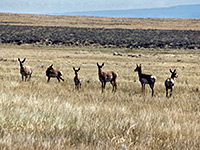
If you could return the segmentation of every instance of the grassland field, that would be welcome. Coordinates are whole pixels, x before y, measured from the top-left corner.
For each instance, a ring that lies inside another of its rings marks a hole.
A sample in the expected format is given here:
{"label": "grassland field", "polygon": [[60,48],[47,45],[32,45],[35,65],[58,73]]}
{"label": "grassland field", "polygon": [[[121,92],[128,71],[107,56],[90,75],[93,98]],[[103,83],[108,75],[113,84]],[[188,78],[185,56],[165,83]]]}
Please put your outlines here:
{"label": "grassland field", "polygon": [[22,25],[31,26],[42,26],[67,27],[88,28],[100,28],[117,29],[115,28],[122,29],[150,29],[171,30],[200,30],[200,19],[175,19],[177,18],[172,19],[152,18],[118,18],[112,17],[114,18],[106,17],[95,17],[73,16],[67,16],[45,15],[41,15],[23,14],[1,13],[0,14],[0,25],[15,25],[24,26]]}
{"label": "grassland field", "polygon": [[[178,150],[189,149],[197,150],[200,149],[200,63],[200,53],[199,49],[155,49],[150,48],[126,49],[87,47],[45,46],[5,44],[0,44],[0,90],[1,94],[0,99],[0,149],[86,149],[91,150],[95,149],[102,150],[106,149],[111,150],[121,149],[156,150],[165,149],[169,150],[174,149]],[[117,82],[118,88],[116,92],[112,94],[112,87],[108,82],[104,93],[101,92],[101,84],[98,78],[98,72],[97,63],[105,63],[102,71],[108,71],[112,70],[118,73]],[[141,92],[141,85],[139,81],[138,73],[134,72],[136,64],[142,64],[142,72],[156,76],[157,80],[155,84],[155,96],[151,98],[151,92],[150,87],[146,86],[145,96]],[[180,78],[175,79],[175,84],[172,97],[166,99],[164,82],[170,75],[169,69],[176,69]],[[18,58],[26,58],[25,65],[29,65],[33,68],[33,72],[31,80],[27,82],[21,81],[20,68]],[[54,68],[62,71],[65,81],[59,83],[56,79],[52,79],[47,84],[47,78],[45,74],[46,69],[50,64],[54,64]],[[79,74],[83,82],[82,87],[78,92],[75,88],[73,79],[74,75],[73,67],[80,68]],[[122,56],[115,56],[112,52],[119,52]],[[132,54],[140,57],[130,57],[131,53]]]}
{"label": "grassland field", "polygon": [[[176,52],[171,51],[167,53],[160,51],[148,52],[137,50],[130,52],[121,49],[115,50],[124,54],[124,56],[113,56],[113,49],[65,48],[58,48],[23,46],[1,45],[0,50],[1,59],[0,64],[0,81],[1,101],[0,137],[1,149],[124,149],[199,149],[200,131],[200,124],[199,119],[200,113],[199,106],[200,90],[199,51],[189,52],[188,51]],[[116,93],[112,93],[112,86],[107,83],[105,92],[101,93],[101,85],[98,79],[97,63],[105,63],[104,71],[115,70],[118,74],[117,82],[118,88]],[[141,63],[143,72],[155,75],[157,79],[155,86],[155,97],[151,98],[151,91],[147,85],[145,97],[141,93],[141,86],[138,79],[138,74],[134,72],[136,65]],[[170,77],[169,69],[176,69],[180,77],[176,79],[172,98],[165,98],[165,91],[164,82],[166,78]],[[22,82],[19,70],[19,64],[16,58],[27,58],[25,64],[33,67],[33,74],[30,82]],[[65,82],[58,83],[56,79],[51,79],[48,85],[45,70],[50,64],[54,64],[54,68],[62,71]],[[81,90],[76,91],[73,80],[74,76],[73,67],[82,67],[78,74],[82,77],[83,83]],[[129,53],[142,54],[139,58],[127,57]],[[135,123],[135,126],[127,134],[128,128]]]}

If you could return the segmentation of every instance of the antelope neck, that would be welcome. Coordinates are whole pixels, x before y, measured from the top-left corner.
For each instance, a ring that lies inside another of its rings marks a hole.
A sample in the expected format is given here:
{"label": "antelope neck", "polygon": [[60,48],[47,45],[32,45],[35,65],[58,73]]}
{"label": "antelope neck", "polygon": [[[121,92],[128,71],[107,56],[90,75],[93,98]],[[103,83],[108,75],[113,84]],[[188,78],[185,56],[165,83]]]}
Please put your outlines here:
{"label": "antelope neck", "polygon": [[21,63],[20,62],[20,67],[23,68],[23,64]]}
{"label": "antelope neck", "polygon": [[172,75],[171,74],[171,78],[174,79],[176,77]]}
{"label": "antelope neck", "polygon": [[142,74],[142,71],[140,70],[138,70],[138,72],[139,78]]}
{"label": "antelope neck", "polygon": [[51,74],[55,74],[54,70],[53,69],[49,69],[48,68],[47,73]]}
{"label": "antelope neck", "polygon": [[22,64],[20,62],[20,68],[23,72],[24,70],[24,68]]}
{"label": "antelope neck", "polygon": [[78,78],[78,73],[75,73],[75,77]]}
{"label": "antelope neck", "polygon": [[99,76],[101,76],[102,71],[103,70],[99,69]]}

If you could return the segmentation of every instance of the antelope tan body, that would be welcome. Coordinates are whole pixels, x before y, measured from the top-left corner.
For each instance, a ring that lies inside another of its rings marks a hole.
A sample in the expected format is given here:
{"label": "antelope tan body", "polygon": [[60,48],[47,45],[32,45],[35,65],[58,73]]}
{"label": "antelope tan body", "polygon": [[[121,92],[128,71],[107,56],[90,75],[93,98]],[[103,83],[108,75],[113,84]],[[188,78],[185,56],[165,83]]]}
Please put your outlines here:
{"label": "antelope tan body", "polygon": [[33,71],[32,68],[29,66],[23,66],[23,62],[24,63],[26,59],[25,57],[23,61],[19,60],[21,59],[19,57],[18,60],[20,63],[20,73],[22,77],[22,81],[23,81],[25,76],[25,82],[27,79],[27,77],[29,81],[30,79]]}
{"label": "antelope tan body", "polygon": [[99,65],[97,62],[98,70],[99,79],[102,84],[102,93],[105,88],[106,84],[106,82],[110,82],[112,84],[113,88],[112,92],[113,90],[113,92],[116,91],[117,87],[116,80],[117,76],[118,76],[116,72],[113,71],[105,72],[102,71],[102,67],[104,66],[104,62],[102,65]]}
{"label": "antelope tan body", "polygon": [[48,78],[47,82],[51,81],[50,80],[50,78],[57,78],[57,79],[59,83],[61,79],[63,81],[65,80],[61,77],[62,75],[62,71],[57,70],[53,69],[52,65],[53,66],[53,64],[47,68],[46,73],[46,75]]}
{"label": "antelope tan body", "polygon": [[78,91],[79,87],[80,89],[82,84],[82,80],[78,75],[78,71],[80,70],[80,66],[77,71],[74,66],[73,69],[75,73],[74,82],[77,89]]}

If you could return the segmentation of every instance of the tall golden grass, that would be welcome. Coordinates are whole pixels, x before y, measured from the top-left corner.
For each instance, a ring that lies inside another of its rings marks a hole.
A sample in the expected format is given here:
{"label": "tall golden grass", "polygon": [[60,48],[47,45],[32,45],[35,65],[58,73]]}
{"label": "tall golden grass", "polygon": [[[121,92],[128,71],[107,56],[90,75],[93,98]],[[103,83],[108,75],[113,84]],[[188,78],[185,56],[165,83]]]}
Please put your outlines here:
{"label": "tall golden grass", "polygon": [[[117,50],[126,55],[123,56],[113,56],[114,49],[107,51],[106,49],[58,48],[52,48],[44,47],[36,48],[28,46],[16,46],[0,45],[0,90],[1,94],[0,99],[0,148],[3,149],[143,149],[200,149],[200,65],[199,51],[182,51],[174,50],[166,52],[155,50],[150,52],[138,50],[129,51],[123,50]],[[104,93],[101,92],[101,85],[98,78],[97,62],[106,64],[103,68],[104,71],[113,70],[117,72],[118,76],[117,80],[118,88],[116,93],[112,93],[112,88],[110,84],[106,84],[106,89]],[[155,75],[157,78],[155,85],[155,97],[152,98],[150,89],[147,85],[145,96],[141,95],[141,86],[138,80],[138,74],[133,71],[137,65],[141,63],[143,72]],[[180,78],[176,79],[172,98],[165,98],[165,91],[164,82],[166,78],[170,77],[169,69],[177,69]],[[28,82],[22,82],[19,70],[19,64],[16,58],[27,58],[25,64],[32,66],[33,70],[32,79]],[[45,70],[50,64],[54,64],[54,68],[62,71],[65,82],[59,82],[55,79],[51,79],[48,84],[45,74]],[[74,75],[73,67],[81,67],[79,74],[83,80],[82,88],[77,92],[73,81]],[[142,56],[138,58],[126,56],[128,53],[141,54]]]}

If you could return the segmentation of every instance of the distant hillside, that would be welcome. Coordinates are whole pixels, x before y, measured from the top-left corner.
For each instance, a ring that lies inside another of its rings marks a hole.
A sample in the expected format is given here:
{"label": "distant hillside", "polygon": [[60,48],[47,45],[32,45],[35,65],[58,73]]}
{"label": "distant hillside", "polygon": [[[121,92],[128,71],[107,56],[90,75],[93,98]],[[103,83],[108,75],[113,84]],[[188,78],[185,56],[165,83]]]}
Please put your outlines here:
{"label": "distant hillside", "polygon": [[101,11],[97,11],[79,12],[68,13],[56,14],[57,15],[63,15],[82,16],[90,16],[109,17],[125,17],[144,18],[200,18],[200,4],[196,4],[198,5],[184,5],[176,6],[165,8],[160,8],[144,9],[140,9],[122,10],[117,10]]}

